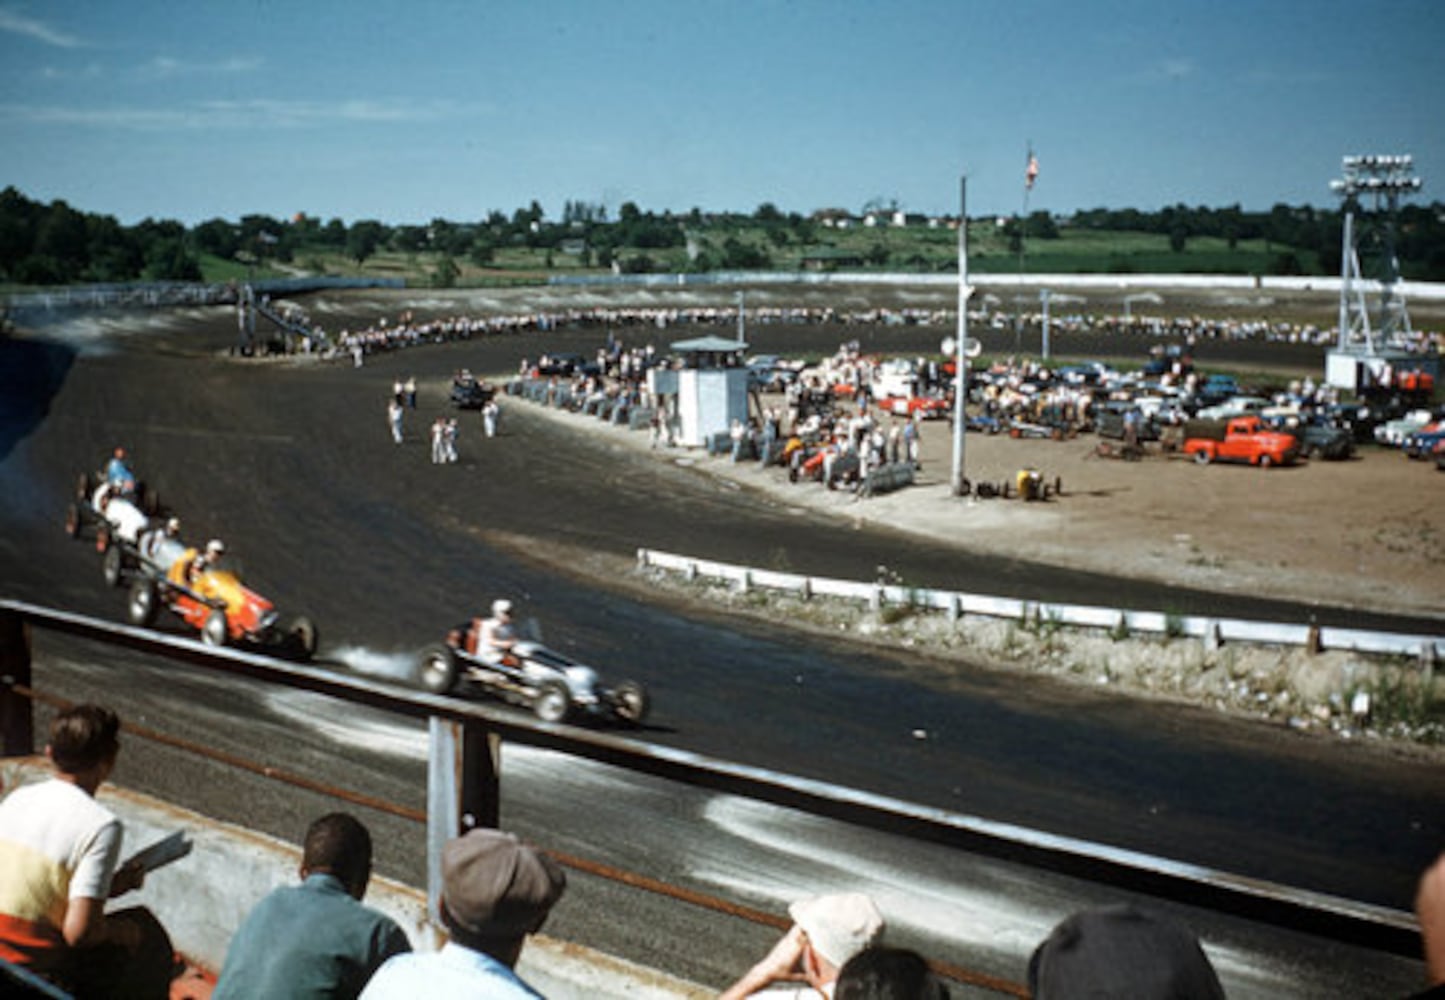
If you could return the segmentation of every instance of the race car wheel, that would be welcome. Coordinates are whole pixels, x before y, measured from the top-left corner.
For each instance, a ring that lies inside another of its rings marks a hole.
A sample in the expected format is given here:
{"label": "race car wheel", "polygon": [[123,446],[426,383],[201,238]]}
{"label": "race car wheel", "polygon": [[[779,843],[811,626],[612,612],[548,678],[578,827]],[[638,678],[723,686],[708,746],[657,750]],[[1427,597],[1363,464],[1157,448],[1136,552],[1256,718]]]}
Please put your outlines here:
{"label": "race car wheel", "polygon": [[228,629],[226,617],[224,611],[217,609],[212,611],[207,617],[201,628],[201,636],[202,642],[209,646],[220,647],[225,645],[228,637]]}
{"label": "race car wheel", "polygon": [[450,692],[456,685],[460,671],[452,648],[439,644],[428,647],[424,652],[420,662],[418,678],[421,685],[426,691],[436,694],[445,694]]}
{"label": "race car wheel", "polygon": [[156,517],[160,512],[160,506],[157,492],[153,489],[141,486],[137,488],[141,491],[141,510],[150,517]]}
{"label": "race car wheel", "polygon": [[121,584],[124,570],[122,550],[118,547],[112,547],[105,553],[102,564],[103,577],[108,586],[115,587]]}
{"label": "race car wheel", "polygon": [[562,682],[553,680],[542,683],[532,706],[533,711],[542,722],[561,722],[566,720],[571,710],[571,699],[567,687]]}
{"label": "race car wheel", "polygon": [[1209,452],[1203,448],[1193,453],[1193,458],[1196,464],[1202,465],[1206,465],[1210,464],[1212,458]]}
{"label": "race car wheel", "polygon": [[308,617],[301,615],[292,619],[288,625],[286,633],[294,654],[301,659],[308,660],[315,656],[318,644],[318,634],[315,625]]}
{"label": "race car wheel", "polygon": [[613,701],[614,711],[618,719],[631,725],[640,725],[647,715],[650,707],[650,700],[646,691],[639,683],[629,680],[619,684],[613,692]]}
{"label": "race car wheel", "polygon": [[129,621],[135,626],[149,626],[154,623],[158,605],[158,593],[155,583],[147,578],[136,581],[131,587],[127,604],[127,613]]}
{"label": "race car wheel", "polygon": [[95,544],[97,552],[104,554],[110,550],[112,544],[111,529],[108,524],[103,523],[98,526],[97,531]]}
{"label": "race car wheel", "polygon": [[68,536],[72,538],[78,538],[81,531],[81,515],[79,506],[74,503],[67,505],[65,521],[65,530]]}
{"label": "race car wheel", "polygon": [[78,478],[76,492],[76,498],[78,502],[86,502],[90,497],[92,491],[91,478],[87,473],[81,473]]}

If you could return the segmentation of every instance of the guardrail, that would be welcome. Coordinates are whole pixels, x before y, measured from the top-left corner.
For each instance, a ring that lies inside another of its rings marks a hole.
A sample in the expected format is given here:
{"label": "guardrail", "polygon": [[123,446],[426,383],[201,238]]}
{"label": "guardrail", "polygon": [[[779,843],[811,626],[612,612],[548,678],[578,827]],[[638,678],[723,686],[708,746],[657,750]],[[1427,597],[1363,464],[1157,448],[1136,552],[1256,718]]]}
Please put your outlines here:
{"label": "guardrail", "polygon": [[260,279],[248,282],[195,283],[185,282],[167,282],[64,286],[50,290],[7,294],[4,298],[7,307],[15,312],[124,307],[165,307],[203,305],[236,304],[242,286],[248,284],[257,294],[296,294],[324,289],[385,288],[403,288],[406,284],[401,278],[302,277],[282,279]]}
{"label": "guardrail", "polygon": [[[498,766],[500,745],[504,740],[544,748],[694,787],[752,799],[873,830],[1066,875],[1126,891],[1185,904],[1412,959],[1420,955],[1419,927],[1408,913],[945,810],[606,733],[538,721],[459,699],[422,693],[321,668],[290,663],[13,600],[0,600],[0,749],[6,757],[34,753],[29,629],[36,628],[87,639],[429,721],[427,832],[429,910],[435,917],[440,885],[440,851],[447,839],[473,825],[496,825],[501,776]],[[961,979],[1001,992],[1017,992],[1016,986],[957,970]]]}
{"label": "guardrail", "polygon": [[689,579],[701,577],[723,580],[743,590],[758,586],[804,596],[830,597],[861,602],[876,611],[887,605],[945,612],[954,622],[967,613],[1028,622],[1110,630],[1125,634],[1148,633],[1165,636],[1198,638],[1212,648],[1229,641],[1353,651],[1360,653],[1418,658],[1423,669],[1433,669],[1445,648],[1445,636],[1386,632],[1307,624],[1270,623],[1243,619],[1214,618],[1091,606],[1059,604],[921,588],[814,577],[712,561],[640,548],[637,553],[637,565],[680,573]]}

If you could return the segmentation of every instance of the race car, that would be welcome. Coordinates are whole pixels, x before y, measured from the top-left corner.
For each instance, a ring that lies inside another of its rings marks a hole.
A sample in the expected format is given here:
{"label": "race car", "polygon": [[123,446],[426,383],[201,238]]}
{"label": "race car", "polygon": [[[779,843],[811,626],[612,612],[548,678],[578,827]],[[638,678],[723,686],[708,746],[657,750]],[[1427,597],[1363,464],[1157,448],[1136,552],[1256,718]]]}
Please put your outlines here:
{"label": "race car", "polygon": [[318,640],[317,629],[310,619],[299,614],[283,624],[271,601],[243,585],[237,572],[215,557],[197,562],[201,554],[197,549],[165,544],[156,548],[154,560],[139,563],[141,572],[130,587],[127,606],[128,619],[133,625],[154,626],[161,609],[170,611],[199,632],[202,642],[213,646],[238,645],[303,660],[314,657]]}
{"label": "race car", "polygon": [[527,707],[542,721],[553,722],[587,719],[621,722],[630,725],[641,725],[649,710],[650,700],[643,686],[634,681],[624,681],[610,687],[603,684],[597,671],[533,640],[519,640],[498,659],[479,654],[477,647],[479,623],[472,621],[451,628],[444,642],[433,645],[423,651],[417,676],[423,688],[437,695],[477,689],[511,704]]}
{"label": "race car", "polygon": [[153,492],[145,496],[148,502],[143,505],[142,495],[138,490],[126,491],[103,479],[97,480],[83,473],[78,482],[76,498],[66,507],[65,531],[71,538],[79,538],[87,526],[94,525],[96,550],[104,554],[116,540],[133,547],[138,543],[140,534],[148,527],[152,515],[158,513]]}
{"label": "race car", "polygon": [[898,417],[912,417],[916,412],[923,420],[944,419],[952,415],[951,401],[945,398],[932,396],[890,396],[879,400],[879,407],[886,412]]}

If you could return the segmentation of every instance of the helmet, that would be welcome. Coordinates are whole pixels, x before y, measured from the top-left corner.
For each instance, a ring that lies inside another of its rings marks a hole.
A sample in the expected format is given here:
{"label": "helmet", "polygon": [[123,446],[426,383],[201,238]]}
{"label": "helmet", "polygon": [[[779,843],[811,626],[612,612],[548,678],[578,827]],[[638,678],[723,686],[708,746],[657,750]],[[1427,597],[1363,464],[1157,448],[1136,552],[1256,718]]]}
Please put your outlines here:
{"label": "helmet", "polygon": [[493,601],[491,608],[493,616],[499,616],[511,613],[513,606],[512,601],[505,599],[498,599]]}
{"label": "helmet", "polygon": [[171,517],[166,521],[165,529],[168,534],[174,535],[179,533],[181,525],[178,517]]}
{"label": "helmet", "polygon": [[224,554],[225,550],[224,543],[218,539],[211,539],[206,546],[206,555],[212,557],[218,557]]}

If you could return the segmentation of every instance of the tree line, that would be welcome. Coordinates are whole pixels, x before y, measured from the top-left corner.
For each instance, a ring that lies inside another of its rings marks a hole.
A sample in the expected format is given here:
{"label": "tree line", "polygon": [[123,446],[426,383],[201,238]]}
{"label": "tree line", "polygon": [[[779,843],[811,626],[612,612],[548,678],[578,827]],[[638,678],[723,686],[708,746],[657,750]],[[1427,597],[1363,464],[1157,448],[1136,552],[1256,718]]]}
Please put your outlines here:
{"label": "tree line", "polygon": [[[381,251],[438,255],[441,284],[461,259],[483,268],[493,265],[500,251],[512,247],[574,254],[582,266],[633,271],[653,270],[652,253],[687,246],[690,270],[770,269],[776,249],[816,245],[827,233],[817,218],[783,211],[765,202],[752,213],[652,212],[626,201],[613,220],[604,205],[567,200],[559,220],[549,220],[539,202],[469,222],[434,219],[424,225],[390,225],[377,220],[325,221],[301,213],[288,220],[253,213],[236,221],[214,218],[188,228],[178,221],[149,219],[124,227],[113,216],[79,211],[60,199],[43,205],[10,186],[0,192],[0,283],[19,285],[204,280],[206,258],[249,266],[292,263],[303,253],[333,252],[361,265]],[[1318,273],[1339,274],[1342,211],[1278,204],[1266,212],[1246,212],[1237,205],[1225,208],[1189,207],[1181,204],[1154,211],[1096,208],[1063,219],[1042,211],[1009,222],[1006,231],[1013,240],[1058,240],[1062,229],[1161,234],[1181,253],[1195,237],[1224,240],[1232,251],[1242,241],[1264,241],[1302,273],[1304,259],[1318,262]],[[1437,203],[1401,207],[1395,245],[1404,276],[1426,280],[1445,280],[1445,205]],[[1361,225],[1363,255],[1383,249],[1383,227]],[[866,259],[879,267],[889,259],[881,241]]]}

